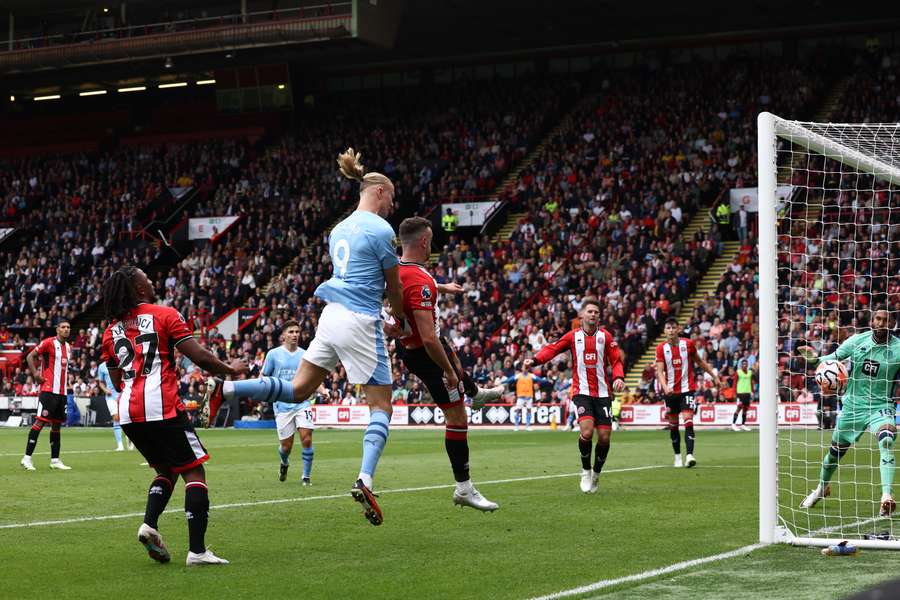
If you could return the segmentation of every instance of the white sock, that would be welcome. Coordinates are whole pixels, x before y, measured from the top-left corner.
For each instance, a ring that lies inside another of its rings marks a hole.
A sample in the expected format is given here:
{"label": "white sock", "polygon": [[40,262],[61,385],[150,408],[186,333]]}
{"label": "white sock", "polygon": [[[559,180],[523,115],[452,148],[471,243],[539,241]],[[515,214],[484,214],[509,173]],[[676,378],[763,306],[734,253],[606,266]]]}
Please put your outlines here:
{"label": "white sock", "polygon": [[471,480],[467,480],[463,482],[456,482],[456,491],[462,494],[467,494],[471,492],[473,488],[473,484],[472,484]]}
{"label": "white sock", "polygon": [[230,380],[223,381],[222,390],[223,396],[227,399],[232,399],[234,394],[234,382]]}
{"label": "white sock", "polygon": [[360,472],[357,479],[361,479],[364,485],[371,490],[373,489],[373,481],[371,475]]}

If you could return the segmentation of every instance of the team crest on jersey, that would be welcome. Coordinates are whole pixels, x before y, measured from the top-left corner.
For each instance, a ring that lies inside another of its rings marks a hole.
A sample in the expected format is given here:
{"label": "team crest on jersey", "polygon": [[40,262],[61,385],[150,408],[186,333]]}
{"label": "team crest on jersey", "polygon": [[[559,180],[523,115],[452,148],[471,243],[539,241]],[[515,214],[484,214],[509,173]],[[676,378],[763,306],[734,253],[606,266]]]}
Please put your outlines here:
{"label": "team crest on jersey", "polygon": [[428,285],[423,285],[422,292],[421,291],[422,298],[426,300],[430,300],[432,296],[431,290],[430,289]]}

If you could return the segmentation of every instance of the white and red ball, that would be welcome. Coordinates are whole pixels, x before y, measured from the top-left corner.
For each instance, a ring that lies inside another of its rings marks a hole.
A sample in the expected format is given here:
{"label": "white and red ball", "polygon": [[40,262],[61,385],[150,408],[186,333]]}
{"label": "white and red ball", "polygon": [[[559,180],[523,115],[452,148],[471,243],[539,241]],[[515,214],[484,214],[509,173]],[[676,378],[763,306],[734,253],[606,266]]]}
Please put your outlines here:
{"label": "white and red ball", "polygon": [[848,375],[847,370],[842,362],[835,360],[827,360],[819,363],[815,372],[815,378],[823,394],[832,395],[830,394],[842,395],[845,391],[848,380]]}

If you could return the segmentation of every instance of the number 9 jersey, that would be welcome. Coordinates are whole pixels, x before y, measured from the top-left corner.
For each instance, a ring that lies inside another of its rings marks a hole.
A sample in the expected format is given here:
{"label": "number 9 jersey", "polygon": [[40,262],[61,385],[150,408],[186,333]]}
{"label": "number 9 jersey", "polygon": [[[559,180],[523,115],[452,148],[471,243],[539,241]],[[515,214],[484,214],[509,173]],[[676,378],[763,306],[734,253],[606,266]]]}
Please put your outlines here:
{"label": "number 9 jersey", "polygon": [[174,308],[144,303],[127,312],[122,320],[115,321],[108,327],[103,336],[101,360],[111,369],[121,369],[124,386],[118,399],[118,410],[121,424],[161,420],[173,418],[186,409],[178,395],[179,383],[174,361],[174,348],[180,343],[194,336],[181,315]]}

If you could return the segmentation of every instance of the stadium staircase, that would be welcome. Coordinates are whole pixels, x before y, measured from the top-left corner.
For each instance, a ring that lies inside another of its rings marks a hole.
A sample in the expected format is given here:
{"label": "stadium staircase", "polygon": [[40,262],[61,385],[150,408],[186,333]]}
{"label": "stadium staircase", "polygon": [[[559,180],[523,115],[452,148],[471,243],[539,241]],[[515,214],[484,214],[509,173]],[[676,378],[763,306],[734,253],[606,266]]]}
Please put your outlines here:
{"label": "stadium staircase", "polygon": [[[600,94],[590,94],[576,102],[560,120],[522,160],[515,167],[511,169],[503,180],[495,189],[490,197],[497,198],[504,192],[510,192],[515,188],[518,178],[522,171],[531,166],[544,151],[549,142],[568,128],[576,114],[598,99]],[[518,224],[520,219],[527,215],[527,211],[514,211],[507,214],[505,223],[497,230],[492,239],[492,244],[502,244],[509,241]],[[441,252],[433,252],[430,257],[431,264],[436,263]]]}
{"label": "stadium staircase", "polygon": [[[693,293],[684,301],[680,310],[675,316],[680,327],[686,326],[693,314],[695,307],[706,299],[708,294],[715,293],[718,284],[729,265],[733,262],[735,256],[740,250],[740,245],[738,241],[725,241],[722,253],[711,264],[699,282]],[[661,332],[647,347],[641,356],[626,374],[625,381],[627,387],[631,392],[635,391],[640,383],[642,374],[647,367],[655,362],[657,345],[666,339]],[[683,239],[692,239],[697,230],[707,227],[709,223],[709,212],[700,209],[682,232]]]}

